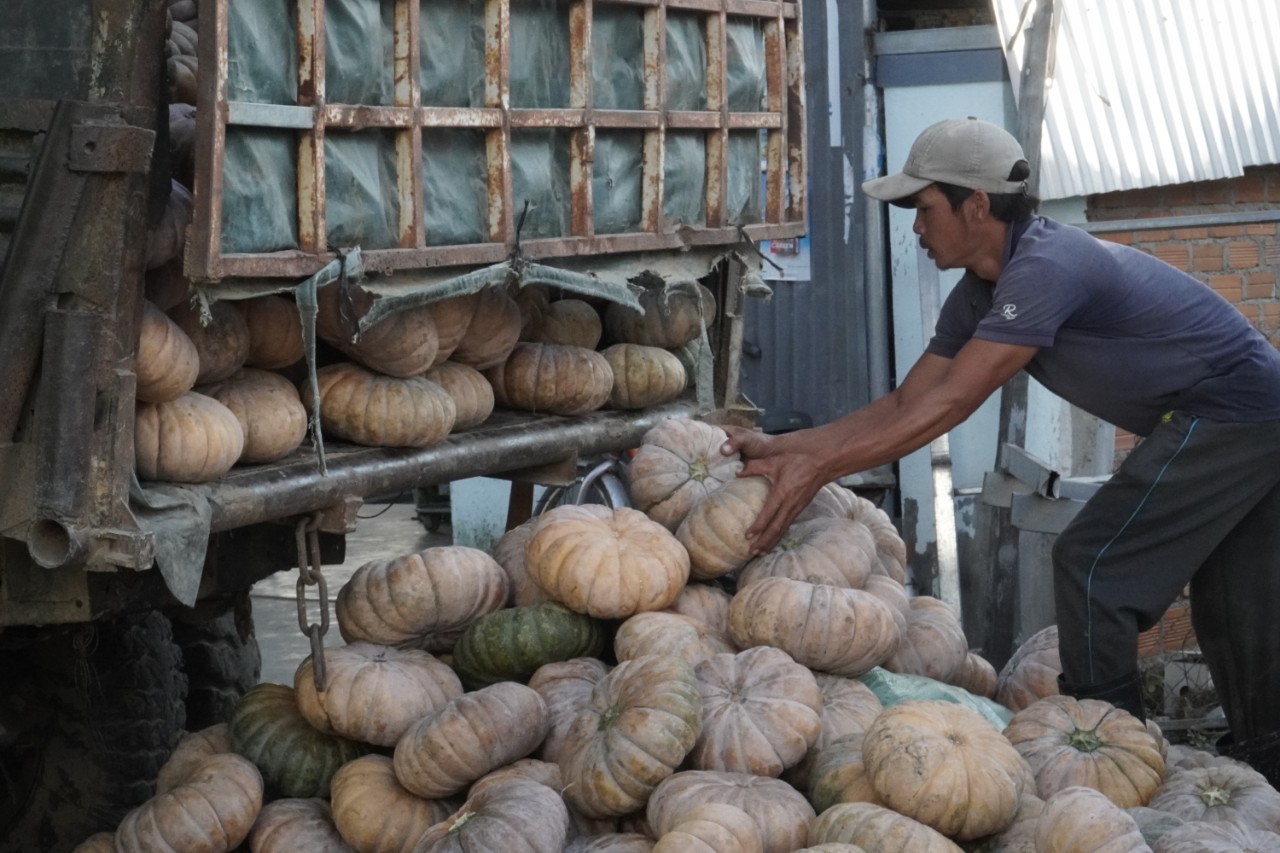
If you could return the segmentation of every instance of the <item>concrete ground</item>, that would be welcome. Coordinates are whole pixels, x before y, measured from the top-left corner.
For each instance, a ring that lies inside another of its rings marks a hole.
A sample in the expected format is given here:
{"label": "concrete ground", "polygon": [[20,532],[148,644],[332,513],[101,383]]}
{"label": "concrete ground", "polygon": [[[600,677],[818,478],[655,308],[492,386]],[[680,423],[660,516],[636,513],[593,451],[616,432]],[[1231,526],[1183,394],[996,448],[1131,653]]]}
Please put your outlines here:
{"label": "concrete ground", "polygon": [[[361,509],[356,531],[347,537],[346,560],[340,565],[329,565],[322,568],[329,595],[329,628],[324,638],[326,647],[343,644],[333,607],[338,592],[356,569],[370,560],[398,557],[431,547],[453,544],[447,515],[436,533],[429,533],[417,517],[412,499],[389,504],[371,501]],[[296,595],[297,572],[281,572],[256,584],[251,594],[255,627],[262,658],[261,681],[291,685],[297,667],[310,653],[310,640],[299,628]],[[309,623],[318,623],[320,618],[317,587],[309,586],[307,593]]]}

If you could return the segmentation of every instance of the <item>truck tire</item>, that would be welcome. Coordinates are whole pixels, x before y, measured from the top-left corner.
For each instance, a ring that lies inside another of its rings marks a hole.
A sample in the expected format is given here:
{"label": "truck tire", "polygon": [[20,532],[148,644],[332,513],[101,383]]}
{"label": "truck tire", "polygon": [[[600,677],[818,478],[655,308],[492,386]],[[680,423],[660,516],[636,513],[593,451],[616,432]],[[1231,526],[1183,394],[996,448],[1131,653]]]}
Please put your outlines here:
{"label": "truck tire", "polygon": [[0,693],[0,845],[0,853],[67,852],[96,831],[114,830],[124,815],[152,795],[158,770],[170,755],[183,728],[186,682],[168,618],[157,611],[80,626],[47,636],[19,650],[0,652],[0,669],[13,678]]}
{"label": "truck tire", "polygon": [[240,697],[259,681],[261,672],[261,656],[254,629],[249,592],[245,590],[236,596],[229,608],[216,617],[203,621],[189,621],[177,616],[173,621],[174,639],[181,651],[188,684],[186,703],[186,729],[193,732],[228,721]]}

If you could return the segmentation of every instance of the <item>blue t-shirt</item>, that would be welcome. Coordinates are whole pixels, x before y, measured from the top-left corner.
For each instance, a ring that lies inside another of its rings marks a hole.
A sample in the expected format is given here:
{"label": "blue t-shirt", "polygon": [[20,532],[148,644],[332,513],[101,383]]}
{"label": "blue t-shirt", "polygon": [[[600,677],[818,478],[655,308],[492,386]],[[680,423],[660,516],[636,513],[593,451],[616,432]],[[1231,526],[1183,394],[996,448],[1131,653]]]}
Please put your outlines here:
{"label": "blue t-shirt", "polygon": [[1040,348],[1026,368],[1029,374],[1059,396],[1100,418],[1139,435],[1148,435],[1164,413],[1174,410],[1225,422],[1254,422],[1280,419],[1280,353],[1224,298],[1192,276],[1131,247],[1100,241],[1081,229],[1040,217],[1010,229],[1002,271],[995,285],[967,272],[944,303],[928,352],[951,358],[971,338]]}

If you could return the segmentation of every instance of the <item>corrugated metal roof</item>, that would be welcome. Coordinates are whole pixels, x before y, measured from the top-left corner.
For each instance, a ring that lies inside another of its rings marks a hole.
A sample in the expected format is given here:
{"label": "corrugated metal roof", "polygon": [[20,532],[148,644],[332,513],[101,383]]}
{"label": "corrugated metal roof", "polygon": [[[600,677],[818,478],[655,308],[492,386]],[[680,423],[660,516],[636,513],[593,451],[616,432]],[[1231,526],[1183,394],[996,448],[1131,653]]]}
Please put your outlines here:
{"label": "corrugated metal roof", "polygon": [[[1049,68],[1041,159],[1040,196],[1045,199],[1235,177],[1248,166],[1280,163],[1280,5],[1275,0],[1055,0],[1061,10]],[[1018,81],[1025,33],[1018,26],[1028,26],[1037,0],[991,0],[1012,80]]]}

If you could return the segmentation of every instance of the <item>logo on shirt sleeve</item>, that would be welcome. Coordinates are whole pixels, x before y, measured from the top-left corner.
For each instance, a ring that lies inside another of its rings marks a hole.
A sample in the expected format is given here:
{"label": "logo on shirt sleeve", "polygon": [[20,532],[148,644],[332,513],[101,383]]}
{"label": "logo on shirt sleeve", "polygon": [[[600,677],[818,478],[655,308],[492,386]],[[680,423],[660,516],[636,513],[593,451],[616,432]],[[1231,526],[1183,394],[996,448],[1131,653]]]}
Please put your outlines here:
{"label": "logo on shirt sleeve", "polygon": [[1016,305],[1012,303],[1007,303],[1003,305],[999,309],[1001,315],[1004,319],[1011,320],[1016,319],[1018,315]]}

